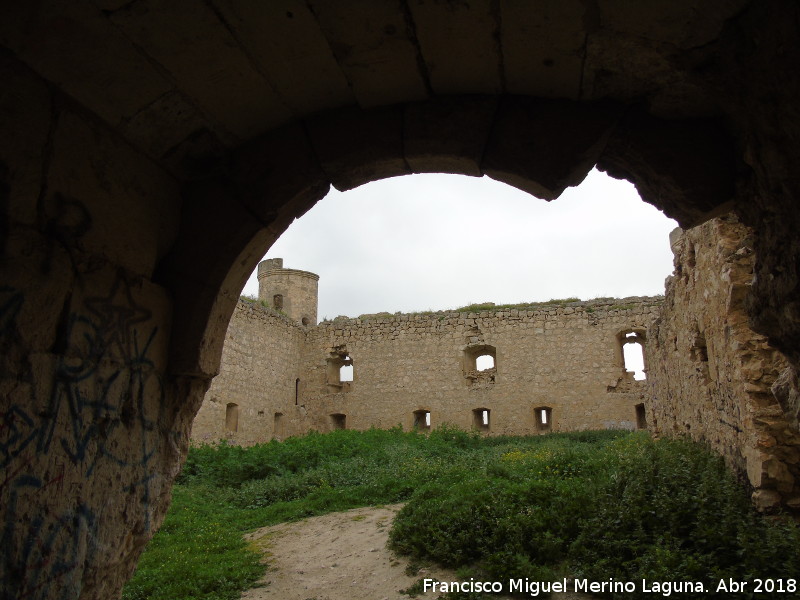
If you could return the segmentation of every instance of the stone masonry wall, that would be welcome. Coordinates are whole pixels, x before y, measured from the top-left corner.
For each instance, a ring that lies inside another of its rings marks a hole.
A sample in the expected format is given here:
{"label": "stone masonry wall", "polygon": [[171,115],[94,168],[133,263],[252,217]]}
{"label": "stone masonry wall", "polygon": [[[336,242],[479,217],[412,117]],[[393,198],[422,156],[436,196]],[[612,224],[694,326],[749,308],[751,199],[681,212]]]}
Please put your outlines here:
{"label": "stone masonry wall", "polygon": [[[258,266],[259,300],[280,311],[288,316],[293,320],[306,326],[317,325],[318,285],[319,276],[310,272],[293,269],[286,269],[282,267],[282,259],[263,260]],[[276,295],[280,295],[280,306],[275,305]]]}
{"label": "stone masonry wall", "polygon": [[796,398],[796,379],[794,387],[784,357],[749,327],[745,304],[753,278],[754,259],[751,232],[731,216],[714,220],[674,237],[673,245],[675,272],[667,281],[663,313],[651,330],[647,353],[652,396],[646,405],[652,428],[657,434],[684,434],[708,443],[725,457],[730,465],[747,479],[754,489],[754,502],[764,510],[782,506],[800,510],[800,462],[796,407],[782,406],[770,388],[775,387],[779,397]]}
{"label": "stone masonry wall", "polygon": [[[213,383],[193,428],[193,440],[202,441],[225,437],[237,443],[252,443],[312,430],[327,431],[343,425],[350,428],[414,426],[415,411],[429,411],[432,428],[447,422],[463,428],[476,427],[474,410],[489,410],[489,426],[480,428],[492,434],[526,434],[548,431],[636,427],[636,404],[643,404],[646,385],[624,369],[621,346],[624,334],[633,332],[645,339],[645,330],[658,314],[661,298],[629,298],[537,306],[528,310],[514,309],[468,313],[448,312],[355,319],[340,318],[306,330],[260,306],[240,304],[233,317],[226,340],[221,373]],[[231,401],[240,406],[239,432],[225,432],[225,407]],[[475,367],[475,355],[494,353],[496,367],[480,372]],[[353,382],[339,382],[339,367],[352,359],[354,371]],[[538,423],[534,409],[549,409],[547,424]],[[278,411],[284,419],[269,423]],[[293,393],[299,377],[297,404]],[[302,345],[302,357],[295,354]]]}
{"label": "stone masonry wall", "polygon": [[[250,444],[316,430],[401,426],[405,429],[427,426],[426,413],[432,427],[448,423],[464,428],[476,427],[490,434],[519,434],[599,428],[647,427],[657,435],[687,435],[710,444],[754,489],[753,499],[760,508],[800,510],[800,467],[797,376],[780,353],[750,329],[744,305],[753,279],[753,256],[751,232],[731,215],[672,236],[676,272],[667,281],[667,298],[634,298],[538,305],[529,308],[403,315],[380,315],[334,319],[306,329],[280,313],[256,304],[239,303],[228,330],[220,375],[215,379],[194,425],[193,440],[205,442],[226,437],[235,443]],[[625,369],[621,344],[632,337],[645,347],[647,381],[637,381]],[[474,357],[485,354],[494,356],[495,367],[478,372]],[[227,404],[239,405],[236,432],[226,420]],[[353,364],[353,382],[339,381],[340,366]],[[541,410],[546,410],[549,423],[541,423]],[[488,411],[488,427],[483,424],[483,411]]]}
{"label": "stone masonry wall", "polygon": [[[192,439],[198,442],[214,441],[224,438],[238,444],[251,444],[268,440],[274,437],[280,438],[296,429],[290,427],[283,432],[280,428],[296,420],[300,409],[296,401],[297,381],[302,375],[301,370],[305,332],[290,319],[257,303],[239,301],[227,331],[220,373],[214,380],[194,421]],[[236,413],[235,424],[228,419],[229,410]]]}
{"label": "stone masonry wall", "polygon": [[[305,402],[323,419],[313,425],[322,430],[336,427],[329,415],[346,415],[347,427],[357,428],[402,426],[411,429],[415,411],[429,411],[432,428],[448,422],[465,429],[474,426],[474,410],[489,409],[489,434],[530,434],[540,430],[533,409],[545,407],[551,409],[550,431],[636,427],[635,404],[642,402],[645,382],[636,382],[623,370],[618,333],[636,330],[643,332],[657,314],[660,298],[632,298],[603,302],[580,302],[540,307],[534,310],[510,310],[394,316],[370,320],[342,319],[323,323],[310,333],[306,351],[311,368]],[[331,385],[326,360],[335,355],[347,354],[353,361],[353,381],[338,392]],[[468,355],[488,351],[496,350],[495,368],[489,372],[476,372]]]}
{"label": "stone masonry wall", "polygon": [[168,349],[173,318],[171,293],[155,280],[154,271],[176,236],[182,200],[176,180],[56,89],[5,54],[0,59],[0,78],[4,83],[0,99],[0,474],[0,598],[79,598],[86,600],[114,598],[133,570],[140,553],[161,522],[168,507],[172,483],[187,450],[192,416],[206,389],[206,382],[189,376],[171,376],[168,372]]}

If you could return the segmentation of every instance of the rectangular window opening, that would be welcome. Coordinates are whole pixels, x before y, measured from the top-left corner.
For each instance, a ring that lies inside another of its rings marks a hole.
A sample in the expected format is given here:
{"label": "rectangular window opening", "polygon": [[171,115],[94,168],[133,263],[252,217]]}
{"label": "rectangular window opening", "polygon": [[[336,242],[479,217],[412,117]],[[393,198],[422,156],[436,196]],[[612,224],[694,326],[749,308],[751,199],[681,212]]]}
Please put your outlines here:
{"label": "rectangular window opening", "polygon": [[331,414],[331,425],[334,430],[342,430],[346,429],[346,414]]}
{"label": "rectangular window opening", "polygon": [[473,427],[480,431],[489,431],[491,426],[490,417],[490,409],[483,408],[473,409]]}
{"label": "rectangular window opening", "polygon": [[234,403],[228,403],[226,407],[225,428],[227,433],[231,434],[238,432],[239,410],[239,406]]}
{"label": "rectangular window opening", "polygon": [[637,429],[643,430],[647,429],[647,424],[645,408],[644,403],[640,403],[635,406],[635,410],[636,418]]}
{"label": "rectangular window opening", "polygon": [[431,422],[430,411],[426,410],[418,410],[413,413],[413,428],[417,430],[423,431],[430,430]]}
{"label": "rectangular window opening", "polygon": [[536,428],[537,432],[547,432],[551,430],[552,426],[552,408],[548,407],[538,407],[534,409],[534,413]]}

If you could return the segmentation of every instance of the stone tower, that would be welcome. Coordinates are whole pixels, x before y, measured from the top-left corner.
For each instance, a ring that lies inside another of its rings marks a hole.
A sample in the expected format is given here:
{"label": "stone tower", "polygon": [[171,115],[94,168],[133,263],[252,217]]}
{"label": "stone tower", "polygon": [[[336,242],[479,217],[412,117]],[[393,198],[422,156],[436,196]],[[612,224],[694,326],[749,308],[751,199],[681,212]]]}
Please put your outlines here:
{"label": "stone tower", "polygon": [[264,301],[275,309],[281,311],[303,326],[313,326],[317,324],[318,288],[319,276],[310,272],[292,269],[283,269],[283,258],[275,258],[262,261],[258,266],[259,300]]}

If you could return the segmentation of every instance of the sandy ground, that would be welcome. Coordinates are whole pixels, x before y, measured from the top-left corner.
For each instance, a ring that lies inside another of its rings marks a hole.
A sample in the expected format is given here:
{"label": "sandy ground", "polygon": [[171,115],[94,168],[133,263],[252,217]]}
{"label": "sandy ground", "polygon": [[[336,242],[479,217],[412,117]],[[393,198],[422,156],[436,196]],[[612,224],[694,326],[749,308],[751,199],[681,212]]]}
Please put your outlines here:
{"label": "sandy ground", "polygon": [[[261,551],[270,567],[259,587],[249,590],[242,595],[242,600],[408,600],[410,596],[399,593],[421,578],[431,577],[443,581],[455,581],[454,573],[434,568],[423,568],[414,576],[405,575],[408,559],[396,556],[386,548],[391,521],[402,505],[395,505],[377,508],[361,508],[260,529],[245,537]],[[590,599],[587,595],[553,594],[552,599],[565,600]],[[437,598],[439,593],[430,592],[418,598]]]}

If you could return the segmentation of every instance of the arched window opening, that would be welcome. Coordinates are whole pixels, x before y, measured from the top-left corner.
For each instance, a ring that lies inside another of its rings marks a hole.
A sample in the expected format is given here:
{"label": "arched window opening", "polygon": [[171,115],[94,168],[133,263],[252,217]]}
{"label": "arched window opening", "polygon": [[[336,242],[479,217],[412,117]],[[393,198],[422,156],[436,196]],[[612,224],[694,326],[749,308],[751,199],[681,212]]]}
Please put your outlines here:
{"label": "arched window opening", "polygon": [[645,408],[644,403],[640,403],[635,406],[636,424],[638,429],[642,430],[647,429],[647,424]]}
{"label": "arched window opening", "polygon": [[468,347],[464,350],[463,361],[464,375],[468,385],[485,384],[495,384],[497,371],[496,366],[496,347],[488,345],[477,345]]}
{"label": "arched window opening", "polygon": [[352,361],[349,357],[345,357],[346,364],[341,366],[339,372],[340,373],[339,378],[341,383],[349,382],[353,382],[353,366]]}
{"label": "arched window opening", "polygon": [[238,432],[239,408],[238,404],[233,403],[228,403],[226,407],[225,428],[227,433],[231,434]]}
{"label": "arched window opening", "polygon": [[342,347],[338,347],[331,352],[331,357],[327,359],[327,384],[329,393],[346,392],[350,391],[354,376],[353,360]]}
{"label": "arched window opening", "polygon": [[277,310],[283,310],[284,307],[283,296],[282,294],[275,294],[273,297],[273,307]]}
{"label": "arched window opening", "polygon": [[285,428],[285,421],[283,413],[277,412],[274,413],[273,436],[280,440],[284,438],[285,434],[284,430]]}
{"label": "arched window opening", "polygon": [[484,371],[495,368],[495,359],[493,355],[487,354],[483,354],[476,357],[476,371]]}
{"label": "arched window opening", "polygon": [[552,407],[536,407],[534,410],[536,429],[539,432],[549,432],[552,428]]}
{"label": "arched window opening", "polygon": [[643,348],[639,342],[635,342],[633,343],[626,343],[623,349],[625,366],[625,370],[634,372],[634,379],[638,381],[647,379],[644,370],[644,365]]}
{"label": "arched window opening", "polygon": [[331,422],[331,426],[333,430],[342,430],[346,429],[346,415],[340,413],[330,414]]}
{"label": "arched window opening", "polygon": [[413,428],[420,431],[425,431],[430,430],[431,426],[431,419],[429,410],[421,409],[413,412]]}
{"label": "arched window opening", "polygon": [[473,415],[473,427],[480,431],[490,431],[490,409],[484,408],[477,408],[472,411]]}
{"label": "arched window opening", "polygon": [[624,371],[633,374],[633,379],[637,381],[641,381],[646,379],[646,372],[644,358],[644,347],[645,337],[643,331],[631,330],[620,332],[617,337],[620,346],[619,351],[621,363]]}

